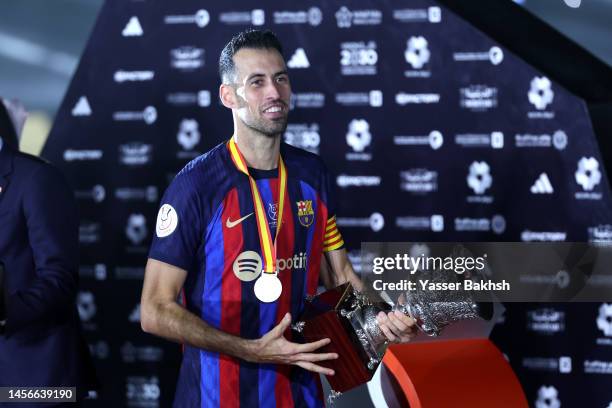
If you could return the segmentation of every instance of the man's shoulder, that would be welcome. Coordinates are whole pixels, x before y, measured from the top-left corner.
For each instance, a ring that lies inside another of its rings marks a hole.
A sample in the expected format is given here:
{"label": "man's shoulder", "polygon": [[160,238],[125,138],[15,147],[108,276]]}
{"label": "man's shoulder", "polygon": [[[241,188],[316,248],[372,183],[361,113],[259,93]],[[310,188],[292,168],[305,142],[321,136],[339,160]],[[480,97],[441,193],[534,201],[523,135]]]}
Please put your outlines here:
{"label": "man's shoulder", "polygon": [[19,151],[12,151],[14,171],[15,177],[29,177],[35,174],[37,176],[30,181],[40,180],[42,175],[46,183],[53,180],[59,181],[64,180],[62,174],[59,169],[47,160],[43,158]]}
{"label": "man's shoulder", "polygon": [[281,145],[281,149],[283,160],[290,166],[294,166],[309,171],[318,173],[327,170],[321,157],[316,154],[300,148],[295,147],[289,144],[283,142]]}

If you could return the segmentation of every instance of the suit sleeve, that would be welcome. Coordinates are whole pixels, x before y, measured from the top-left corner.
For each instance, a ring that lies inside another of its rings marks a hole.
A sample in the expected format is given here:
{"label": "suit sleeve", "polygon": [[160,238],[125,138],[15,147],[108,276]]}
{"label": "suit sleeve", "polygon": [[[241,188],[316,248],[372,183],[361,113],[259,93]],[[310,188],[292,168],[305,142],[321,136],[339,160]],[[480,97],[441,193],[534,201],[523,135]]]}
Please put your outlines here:
{"label": "suit sleeve", "polygon": [[333,251],[343,248],[345,244],[341,234],[336,223],[336,208],[333,184],[331,175],[323,163],[322,165],[322,198],[326,205],[328,212],[324,237],[323,250],[325,252]]}
{"label": "suit sleeve", "polygon": [[72,314],[78,285],[78,213],[73,193],[59,171],[50,165],[45,164],[39,167],[28,180],[30,184],[24,193],[22,206],[35,265],[35,277],[29,286],[12,294],[7,299],[7,312],[6,335],[28,326],[53,321],[62,321]]}
{"label": "suit sleeve", "polygon": [[202,228],[204,216],[201,200],[198,194],[198,189],[190,174],[180,173],[172,182],[163,196],[157,218],[155,231],[150,251],[149,257],[178,267],[188,271],[195,263],[197,258],[197,250],[203,239],[203,232]]}

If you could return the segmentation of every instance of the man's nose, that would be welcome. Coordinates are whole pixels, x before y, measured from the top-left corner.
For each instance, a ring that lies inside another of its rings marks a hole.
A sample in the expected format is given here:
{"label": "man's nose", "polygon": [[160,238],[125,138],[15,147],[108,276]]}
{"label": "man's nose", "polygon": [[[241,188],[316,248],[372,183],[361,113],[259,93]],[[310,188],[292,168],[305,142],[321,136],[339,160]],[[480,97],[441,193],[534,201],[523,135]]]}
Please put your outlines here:
{"label": "man's nose", "polygon": [[265,95],[266,99],[270,100],[274,100],[279,99],[281,94],[279,88],[277,88],[281,85],[275,82],[277,81],[273,81],[269,82],[266,88],[266,93]]}

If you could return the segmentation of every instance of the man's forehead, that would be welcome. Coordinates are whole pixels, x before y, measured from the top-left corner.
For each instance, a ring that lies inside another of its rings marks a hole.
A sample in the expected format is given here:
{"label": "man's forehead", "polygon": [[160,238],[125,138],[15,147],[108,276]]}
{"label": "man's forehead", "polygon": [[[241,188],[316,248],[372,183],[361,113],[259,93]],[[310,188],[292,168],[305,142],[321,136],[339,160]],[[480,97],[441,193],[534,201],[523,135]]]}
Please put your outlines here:
{"label": "man's forehead", "polygon": [[240,80],[257,73],[265,75],[275,74],[286,70],[284,59],[276,49],[271,49],[265,48],[261,49],[257,48],[242,48],[233,57],[235,66]]}

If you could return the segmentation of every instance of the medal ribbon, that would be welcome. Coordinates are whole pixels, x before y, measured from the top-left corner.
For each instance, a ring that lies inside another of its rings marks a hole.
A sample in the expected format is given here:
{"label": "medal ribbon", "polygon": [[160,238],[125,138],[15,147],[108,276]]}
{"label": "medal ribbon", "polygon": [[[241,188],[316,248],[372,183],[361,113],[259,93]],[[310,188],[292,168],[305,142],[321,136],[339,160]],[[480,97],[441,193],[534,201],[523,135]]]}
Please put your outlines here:
{"label": "medal ribbon", "polygon": [[264,273],[276,273],[276,243],[282,223],[282,219],[287,183],[287,174],[285,165],[280,154],[278,163],[279,177],[278,217],[276,233],[273,241],[272,239],[270,229],[264,208],[263,201],[260,194],[255,180],[249,173],[245,160],[233,138],[228,143],[231,157],[238,170],[245,174],[249,179],[254,207],[260,243],[262,249],[264,260]]}

